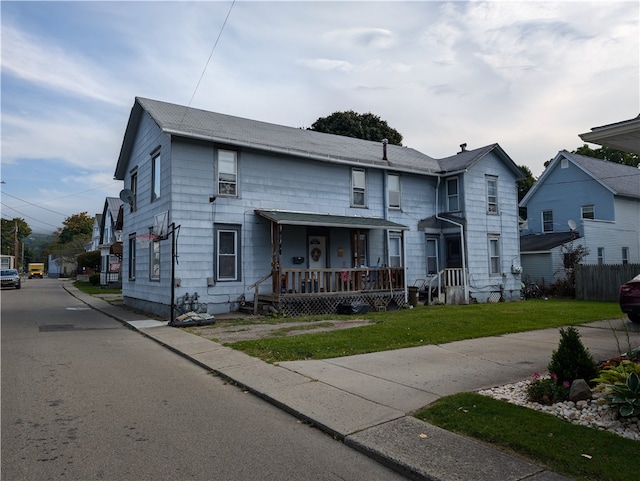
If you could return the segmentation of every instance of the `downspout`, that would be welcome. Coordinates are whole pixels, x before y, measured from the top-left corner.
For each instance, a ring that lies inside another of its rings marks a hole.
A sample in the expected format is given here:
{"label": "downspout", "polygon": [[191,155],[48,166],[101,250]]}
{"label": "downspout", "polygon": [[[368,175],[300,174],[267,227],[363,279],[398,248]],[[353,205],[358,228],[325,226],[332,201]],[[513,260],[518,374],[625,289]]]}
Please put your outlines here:
{"label": "downspout", "polygon": [[441,178],[442,177],[438,176],[437,184],[435,194],[435,205],[436,213],[435,215],[436,219],[444,221],[455,225],[460,228],[461,238],[462,261],[463,275],[463,285],[465,305],[469,303],[469,291],[467,283],[466,266],[466,255],[464,231],[464,226],[460,223],[453,221],[453,220],[441,217],[438,214],[439,197],[438,195]]}

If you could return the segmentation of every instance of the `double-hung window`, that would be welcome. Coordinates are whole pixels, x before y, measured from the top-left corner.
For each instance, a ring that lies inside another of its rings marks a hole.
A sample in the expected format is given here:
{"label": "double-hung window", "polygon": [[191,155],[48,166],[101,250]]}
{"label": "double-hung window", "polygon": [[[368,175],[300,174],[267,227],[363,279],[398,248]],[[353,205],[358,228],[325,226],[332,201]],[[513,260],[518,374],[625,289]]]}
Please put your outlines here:
{"label": "double-hung window", "polygon": [[402,267],[402,234],[399,232],[390,232],[389,237],[389,266],[393,268]]}
{"label": "double-hung window", "polygon": [[136,208],[137,196],[137,185],[138,175],[137,170],[133,172],[132,171],[130,178],[130,189],[132,193],[132,200],[130,206],[131,212],[135,212]]}
{"label": "double-hung window", "polygon": [[152,158],[152,196],[151,200],[152,202],[160,198],[161,190],[161,157],[159,152],[154,154]]}
{"label": "double-hung window", "polygon": [[388,204],[389,208],[394,209],[401,209],[400,175],[395,174],[387,174],[388,194]]}
{"label": "double-hung window", "polygon": [[493,176],[486,176],[487,196],[487,212],[490,214],[498,214],[498,181],[497,177]]}
{"label": "double-hung window", "polygon": [[542,211],[542,216],[543,232],[553,232],[553,211],[549,210],[544,210],[546,211]]}
{"label": "double-hung window", "polygon": [[225,150],[218,150],[217,154],[218,194],[228,196],[238,196],[238,191],[237,152]]}
{"label": "double-hung window", "polygon": [[240,280],[240,230],[239,226],[227,225],[215,225],[215,242],[216,240],[215,253],[216,257],[215,262],[215,272],[217,281],[236,281]]}
{"label": "double-hung window", "polygon": [[353,207],[366,207],[366,174],[365,170],[361,169],[357,169],[353,168],[351,172],[352,182],[352,197],[351,202]]}
{"label": "double-hung window", "polygon": [[595,212],[594,205],[585,205],[581,206],[581,218],[584,219],[594,219],[595,217]]}
{"label": "double-hung window", "polygon": [[500,243],[500,237],[497,235],[491,235],[488,237],[489,259],[490,275],[493,276],[501,275]]}
{"label": "double-hung window", "polygon": [[458,178],[447,179],[446,185],[447,203],[447,211],[452,212],[459,211],[459,205]]}
{"label": "double-hung window", "polygon": [[128,243],[128,276],[129,280],[135,280],[136,274],[136,237],[135,233],[129,236]]}
{"label": "double-hung window", "polygon": [[438,259],[437,238],[426,238],[426,252],[427,270],[426,274],[429,276],[437,274],[438,270]]}
{"label": "double-hung window", "polygon": [[150,267],[150,275],[149,273],[150,280],[160,280],[160,242],[157,240],[152,240],[149,245]]}

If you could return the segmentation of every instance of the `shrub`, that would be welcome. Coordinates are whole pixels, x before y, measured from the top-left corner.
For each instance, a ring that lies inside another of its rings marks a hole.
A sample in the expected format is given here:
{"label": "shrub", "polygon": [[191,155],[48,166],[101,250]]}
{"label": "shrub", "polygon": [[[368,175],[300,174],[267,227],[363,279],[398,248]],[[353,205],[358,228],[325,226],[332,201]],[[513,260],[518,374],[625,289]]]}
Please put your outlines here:
{"label": "shrub", "polygon": [[590,353],[585,347],[580,339],[580,335],[577,330],[572,325],[567,328],[560,328],[560,335],[561,337],[558,349],[553,352],[552,359],[548,367],[548,371],[557,375],[557,382],[561,384],[566,381],[570,383],[577,379],[583,379],[587,381],[594,379],[598,374],[597,365]]}
{"label": "shrub", "polygon": [[93,274],[89,276],[89,281],[92,285],[96,286],[100,284],[100,274]]}
{"label": "shrub", "polygon": [[625,382],[606,386],[606,391],[605,398],[610,405],[617,410],[621,417],[628,417],[640,414],[640,377],[634,372],[628,375]]}
{"label": "shrub", "polygon": [[640,363],[633,362],[628,360],[621,360],[615,365],[611,364],[601,368],[597,377],[591,381],[593,382],[608,385],[612,385],[618,383],[625,383],[627,378],[632,373],[634,373],[640,377]]}
{"label": "shrub", "polygon": [[551,405],[558,402],[562,402],[568,399],[570,385],[568,381],[565,381],[559,384],[557,376],[553,373],[548,377],[542,377],[537,372],[532,377],[531,382],[527,388],[527,393],[529,401],[547,405]]}

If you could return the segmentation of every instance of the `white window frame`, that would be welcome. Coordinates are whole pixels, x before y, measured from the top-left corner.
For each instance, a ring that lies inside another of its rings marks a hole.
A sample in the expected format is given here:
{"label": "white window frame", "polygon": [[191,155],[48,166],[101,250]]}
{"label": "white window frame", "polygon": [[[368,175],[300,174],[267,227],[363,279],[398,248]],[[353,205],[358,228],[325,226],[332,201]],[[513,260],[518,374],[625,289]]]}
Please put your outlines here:
{"label": "white window frame", "polygon": [[387,174],[388,198],[388,205],[390,209],[401,209],[401,180],[399,174]]}
{"label": "white window frame", "polygon": [[133,199],[130,205],[130,212],[135,212],[137,203],[137,194],[138,174],[137,169],[132,171],[130,175],[130,191],[131,189]]}
{"label": "white window frame", "polygon": [[391,231],[388,236],[389,256],[389,267],[394,268],[399,268],[403,267],[402,232]]}
{"label": "white window frame", "polygon": [[161,158],[160,151],[152,155],[152,180],[151,203],[159,199],[161,194]]}
{"label": "white window frame", "polygon": [[[226,282],[241,281],[240,267],[241,263],[240,258],[241,253],[240,248],[240,226],[219,225],[215,225],[215,276],[216,282]],[[227,247],[226,243],[221,242],[221,236],[231,234],[233,247],[232,251],[228,252],[221,252],[221,247]],[[232,274],[223,273],[222,265],[232,266],[233,270]],[[227,264],[230,260],[233,264]]]}
{"label": "white window frame", "polygon": [[149,245],[149,279],[152,281],[159,281],[161,278],[160,274],[161,272],[160,244],[159,240],[152,240]]}
{"label": "white window frame", "polygon": [[623,265],[627,265],[629,262],[629,247],[622,247],[621,250],[621,257],[622,263]]}
{"label": "white window frame", "polygon": [[135,280],[136,276],[136,234],[134,233],[129,236],[128,243],[128,277],[130,281]]}
{"label": "white window frame", "polygon": [[581,218],[584,219],[591,219],[591,220],[595,219],[595,206],[592,204],[588,205],[585,205],[581,206]]}
{"label": "white window frame", "polygon": [[218,195],[232,197],[238,197],[238,154],[236,151],[217,149],[216,170],[217,174],[217,190]]}
{"label": "white window frame", "polygon": [[494,176],[490,176],[486,175],[487,203],[487,213],[492,215],[499,214],[498,205],[498,177]]}
{"label": "white window frame", "polygon": [[599,265],[603,265],[605,262],[605,248],[603,247],[598,247],[597,250],[597,264]]}
{"label": "white window frame", "polygon": [[[438,273],[439,269],[438,243],[438,239],[433,237],[427,237],[425,242],[426,270],[426,276],[432,276]],[[431,263],[434,266],[430,266]]]}
{"label": "white window frame", "polygon": [[490,276],[501,276],[502,274],[501,262],[500,241],[500,236],[496,234],[490,234],[488,237],[488,242],[489,272]]}
{"label": "white window frame", "polygon": [[[541,212],[542,230],[542,232],[545,233],[554,232],[553,217],[553,210],[545,210]],[[545,219],[546,214],[547,215],[551,217],[550,218],[546,220]],[[549,229],[547,229],[547,226],[549,226]]]}
{"label": "white window frame", "polygon": [[351,183],[352,187],[351,202],[351,207],[367,207],[366,170],[354,168],[351,171]]}
{"label": "white window frame", "polygon": [[[456,176],[455,178],[447,179],[446,184],[447,206],[447,212],[456,212],[460,210],[459,187],[459,180]],[[451,186],[455,186],[455,192],[450,192],[452,191]]]}

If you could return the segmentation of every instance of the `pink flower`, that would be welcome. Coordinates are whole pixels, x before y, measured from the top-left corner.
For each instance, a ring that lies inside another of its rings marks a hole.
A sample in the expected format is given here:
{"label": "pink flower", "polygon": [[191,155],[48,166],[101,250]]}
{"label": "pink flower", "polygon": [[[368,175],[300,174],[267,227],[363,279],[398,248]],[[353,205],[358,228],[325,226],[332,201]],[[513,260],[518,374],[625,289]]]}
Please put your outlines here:
{"label": "pink flower", "polygon": [[532,381],[536,381],[541,378],[541,375],[537,372],[535,372],[532,376]]}
{"label": "pink flower", "polygon": [[559,380],[558,379],[558,376],[554,373],[550,373],[551,378],[555,381]]}
{"label": "pink flower", "polygon": [[567,389],[569,389],[570,385],[571,384],[567,381],[564,381],[563,383],[563,387]]}

